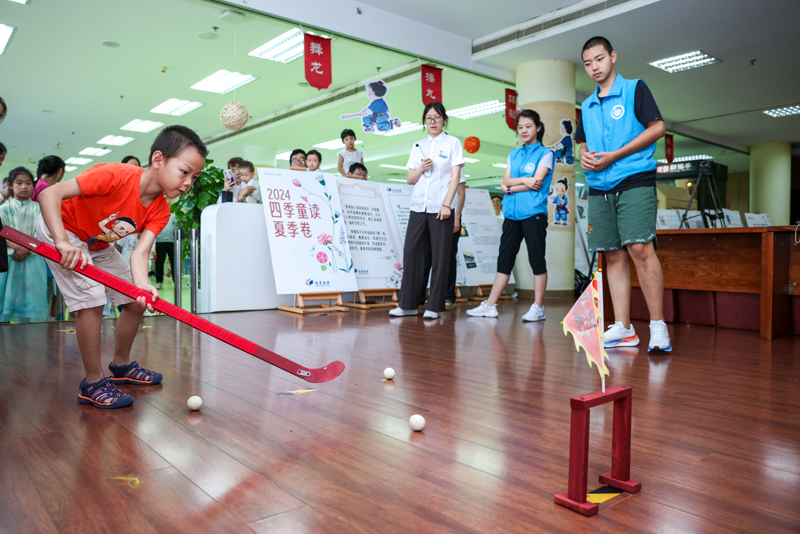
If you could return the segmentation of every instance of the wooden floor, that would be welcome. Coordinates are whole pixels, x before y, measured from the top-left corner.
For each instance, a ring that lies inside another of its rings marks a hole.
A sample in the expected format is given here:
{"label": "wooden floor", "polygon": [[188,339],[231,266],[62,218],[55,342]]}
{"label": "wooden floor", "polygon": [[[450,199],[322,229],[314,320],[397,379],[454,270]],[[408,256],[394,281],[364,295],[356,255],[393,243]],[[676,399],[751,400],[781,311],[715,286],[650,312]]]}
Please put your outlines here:
{"label": "wooden floor", "polygon": [[[261,533],[426,532],[742,532],[773,533],[800,532],[800,337],[761,342],[756,333],[683,325],[670,326],[674,350],[671,356],[647,356],[647,324],[635,323],[644,347],[610,352],[610,384],[634,386],[632,477],[644,483],[641,494],[620,496],[601,505],[599,515],[589,519],[554,504],[553,495],[567,489],[569,397],[598,389],[598,374],[563,333],[561,322],[571,303],[548,300],[545,323],[521,324],[530,301],[502,302],[500,319],[467,318],[462,307],[430,323],[416,317],[389,319],[385,310],[303,317],[276,311],[210,315],[212,321],[311,368],[339,358],[348,366],[342,376],[314,392],[285,396],[277,394],[313,386],[165,317],[146,318],[132,357],[165,375],[163,386],[124,388],[137,400],[131,408],[105,411],[77,404],[76,396],[83,373],[72,323],[0,326],[0,533],[256,532]],[[589,490],[599,487],[596,476],[610,467],[611,406],[592,410]],[[424,433],[411,433],[406,420],[416,412],[428,419]],[[203,411],[188,413],[185,400],[196,393],[204,399]],[[113,321],[106,321],[102,334],[107,347],[113,346]],[[380,380],[387,365],[398,371],[393,383]]]}

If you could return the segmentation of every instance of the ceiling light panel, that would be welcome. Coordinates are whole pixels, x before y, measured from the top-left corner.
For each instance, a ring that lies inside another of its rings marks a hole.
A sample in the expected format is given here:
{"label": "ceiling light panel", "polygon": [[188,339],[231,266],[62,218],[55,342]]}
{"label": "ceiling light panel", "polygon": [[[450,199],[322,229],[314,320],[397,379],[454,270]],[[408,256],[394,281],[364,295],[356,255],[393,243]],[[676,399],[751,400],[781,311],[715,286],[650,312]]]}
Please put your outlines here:
{"label": "ceiling light panel", "polygon": [[136,119],[121,127],[121,130],[125,130],[129,131],[147,133],[152,131],[164,125],[164,123],[155,121]]}
{"label": "ceiling light panel", "polygon": [[504,169],[507,168],[507,164],[505,163],[496,163],[492,165],[493,167],[500,168]]}
{"label": "ceiling light panel", "polygon": [[467,157],[463,157],[464,162],[469,163],[476,163],[480,161],[480,160],[473,158]]}
{"label": "ceiling light panel", "polygon": [[777,108],[773,109],[764,111],[764,113],[774,118],[796,115],[800,114],[800,106],[790,106],[788,107]]}
{"label": "ceiling light panel", "polygon": [[251,51],[248,55],[279,62],[288,63],[303,56],[304,50],[304,33],[298,28],[293,28],[261,46]]}
{"label": "ceiling light panel", "polygon": [[[318,144],[313,145],[314,148],[317,148],[331,150],[340,150],[345,148],[345,146],[341,139],[337,139]],[[355,141],[355,145],[363,144],[363,141]]]}
{"label": "ceiling light panel", "polygon": [[88,158],[83,158],[71,157],[64,162],[68,164],[79,165],[85,165],[93,161],[92,159]]}
{"label": "ceiling light panel", "polygon": [[88,147],[82,151],[78,154],[82,155],[100,157],[111,153],[111,149],[102,148]]}
{"label": "ceiling light panel", "polygon": [[289,161],[291,155],[291,151],[286,151],[288,152],[281,153],[276,155],[276,160]]}
{"label": "ceiling light panel", "polygon": [[203,105],[202,103],[185,100],[181,100],[176,98],[171,98],[151,110],[151,113],[164,114],[176,116],[182,116]]}
{"label": "ceiling light panel", "polygon": [[449,117],[455,117],[464,120],[505,111],[506,107],[505,103],[498,100],[494,100],[453,110],[447,113]]}
{"label": "ceiling light panel", "polygon": [[650,63],[650,65],[665,71],[672,73],[683,71],[706,66],[721,62],[719,59],[699,51],[694,51],[688,53],[656,61]]}
{"label": "ceiling light panel", "polygon": [[97,141],[97,144],[104,145],[119,146],[123,146],[129,143],[135,139],[131,137],[119,136],[109,135]]}
{"label": "ceiling light panel", "polygon": [[[692,161],[709,160],[713,159],[713,156],[703,154],[701,155],[684,156],[673,158],[673,163],[676,163]],[[659,163],[666,164],[668,163],[666,159],[660,159],[656,161]]]}
{"label": "ceiling light panel", "polygon": [[409,169],[405,166],[396,165],[388,164],[380,164],[379,167],[401,170],[407,170]]}
{"label": "ceiling light panel", "polygon": [[71,172],[79,168],[76,166],[72,166],[68,165],[64,167],[66,172]]}
{"label": "ceiling light panel", "polygon": [[4,54],[3,53],[15,29],[14,27],[3,24],[0,24],[0,54]]}
{"label": "ceiling light panel", "polygon": [[421,124],[405,121],[407,122],[402,122],[400,127],[391,129],[387,131],[379,131],[373,132],[377,135],[380,135],[388,137],[392,137],[394,136],[421,130],[424,128]]}
{"label": "ceiling light panel", "polygon": [[247,74],[229,71],[222,69],[191,86],[192,89],[221,94],[226,94],[233,90],[257,79],[257,77]]}

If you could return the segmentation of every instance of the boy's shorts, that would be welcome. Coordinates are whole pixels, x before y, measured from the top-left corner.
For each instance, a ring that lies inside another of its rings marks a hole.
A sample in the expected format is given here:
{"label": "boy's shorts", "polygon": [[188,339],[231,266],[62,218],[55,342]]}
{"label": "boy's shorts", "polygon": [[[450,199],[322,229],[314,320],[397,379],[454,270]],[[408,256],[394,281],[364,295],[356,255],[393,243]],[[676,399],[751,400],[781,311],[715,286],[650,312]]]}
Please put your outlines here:
{"label": "boy's shorts", "polygon": [[[79,267],[74,271],[62,268],[58,263],[47,260],[57,285],[61,292],[68,307],[69,312],[75,312],[84,309],[105,306],[107,296],[115,306],[130,304],[134,300],[78,273]],[[129,283],[133,283],[130,267],[122,255],[112,246],[99,251],[91,251],[86,243],[73,233],[66,231],[69,241],[72,245],[82,248],[89,259],[89,263],[100,269]],[[38,239],[54,246],[54,241],[41,215],[36,222],[36,234]]]}
{"label": "boy's shorts", "polygon": [[657,249],[656,229],[657,207],[657,193],[655,187],[639,187],[615,194],[601,195],[590,195],[588,205],[588,247],[591,253],[618,250],[629,244],[653,242]]}

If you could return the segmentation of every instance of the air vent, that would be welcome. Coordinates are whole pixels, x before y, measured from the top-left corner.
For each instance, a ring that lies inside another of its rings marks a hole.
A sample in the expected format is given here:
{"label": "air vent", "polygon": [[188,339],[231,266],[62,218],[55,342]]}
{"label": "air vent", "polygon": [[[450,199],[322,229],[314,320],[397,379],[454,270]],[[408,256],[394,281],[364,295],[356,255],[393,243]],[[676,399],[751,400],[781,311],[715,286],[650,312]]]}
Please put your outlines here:
{"label": "air vent", "polygon": [[504,35],[479,44],[473,45],[472,50],[473,55],[499,46],[509,42],[525,39],[539,33],[574,21],[592,15],[608,10],[633,1],[635,0],[608,0],[591,5],[579,10],[568,13],[567,14],[542,21],[540,16],[533,20],[537,21],[530,26],[522,28]]}

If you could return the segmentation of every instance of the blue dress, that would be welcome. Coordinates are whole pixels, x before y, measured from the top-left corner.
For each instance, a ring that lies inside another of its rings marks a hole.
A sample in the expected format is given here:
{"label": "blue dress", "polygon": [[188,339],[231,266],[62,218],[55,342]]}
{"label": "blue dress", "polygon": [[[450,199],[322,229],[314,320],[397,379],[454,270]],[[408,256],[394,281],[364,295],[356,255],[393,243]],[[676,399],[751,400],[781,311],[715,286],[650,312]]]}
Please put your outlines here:
{"label": "blue dress", "polygon": [[[9,322],[13,320],[21,323],[43,321],[47,319],[48,304],[47,297],[47,268],[44,258],[34,253],[21,261],[17,261],[12,258],[14,252],[11,248],[7,249],[9,268],[8,273],[0,273],[0,322]],[[31,200],[21,202],[16,199],[11,199],[0,207],[0,219],[4,225],[9,226],[29,235],[35,236],[35,225],[40,213],[39,204]]]}

